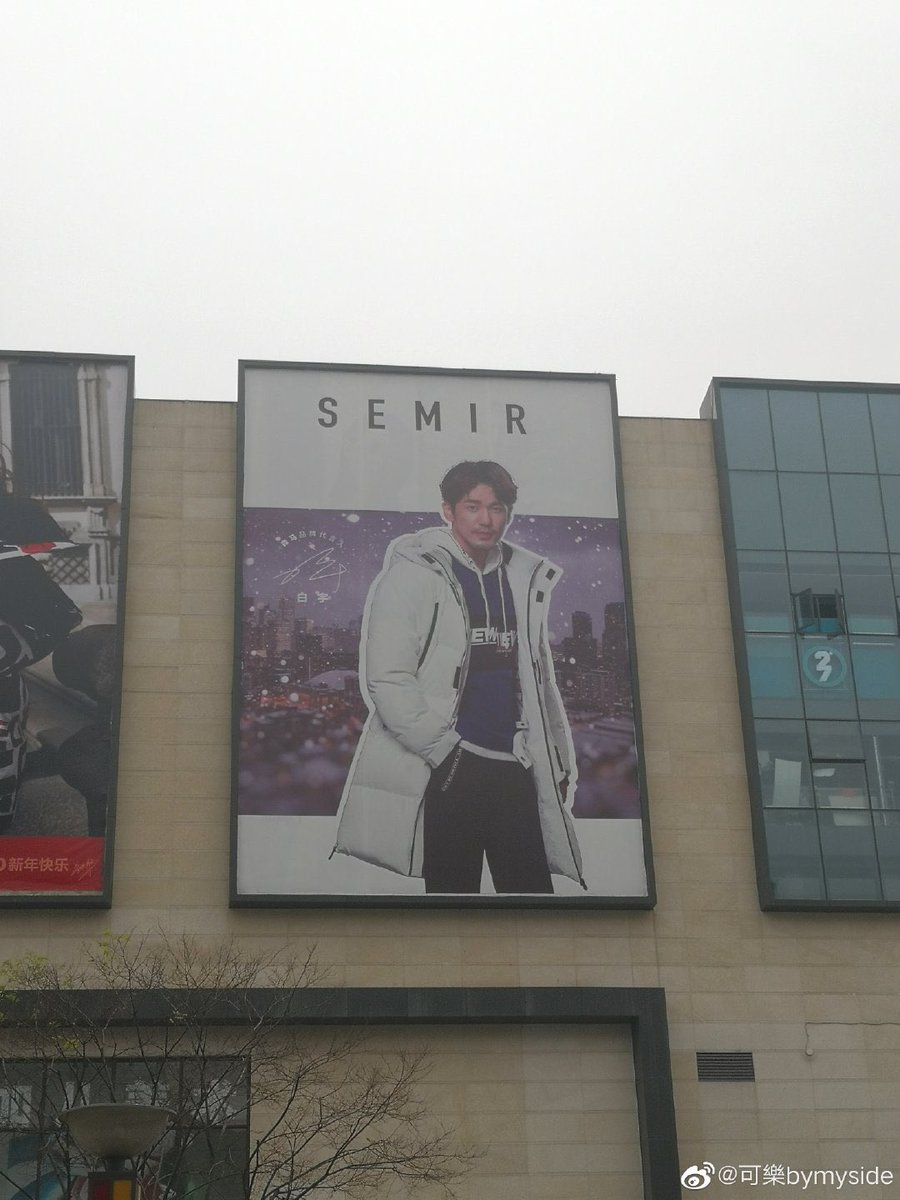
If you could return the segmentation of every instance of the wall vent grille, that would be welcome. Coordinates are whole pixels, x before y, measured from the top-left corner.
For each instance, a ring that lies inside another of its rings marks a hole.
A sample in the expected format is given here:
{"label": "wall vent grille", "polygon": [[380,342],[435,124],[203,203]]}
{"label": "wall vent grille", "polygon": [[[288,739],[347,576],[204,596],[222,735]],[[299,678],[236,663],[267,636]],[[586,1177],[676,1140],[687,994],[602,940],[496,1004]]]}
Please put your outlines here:
{"label": "wall vent grille", "polygon": [[744,1082],[756,1080],[752,1052],[725,1052],[697,1052],[697,1072],[699,1081],[716,1081]]}

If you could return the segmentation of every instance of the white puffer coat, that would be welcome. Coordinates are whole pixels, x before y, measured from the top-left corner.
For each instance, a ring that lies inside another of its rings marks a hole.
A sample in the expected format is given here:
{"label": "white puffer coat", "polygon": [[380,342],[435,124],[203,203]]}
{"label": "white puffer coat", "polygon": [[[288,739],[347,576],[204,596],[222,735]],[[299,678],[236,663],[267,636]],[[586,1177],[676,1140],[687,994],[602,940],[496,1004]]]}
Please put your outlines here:
{"label": "white puffer coat", "polygon": [[[370,714],[348,775],[342,799],[335,850],[409,876],[422,875],[422,801],[432,768],[440,764],[460,740],[453,725],[469,662],[469,623],[461,591],[452,570],[452,557],[466,560],[448,531],[438,527],[398,538],[387,549],[384,568],[370,591],[362,628],[360,677]],[[549,869],[582,883],[580,852],[563,794],[571,801],[576,783],[571,735],[555,680],[547,633],[549,596],[562,573],[553,563],[511,543],[501,543],[518,625],[518,663],[524,730],[517,738],[517,752],[534,770],[543,838]]]}

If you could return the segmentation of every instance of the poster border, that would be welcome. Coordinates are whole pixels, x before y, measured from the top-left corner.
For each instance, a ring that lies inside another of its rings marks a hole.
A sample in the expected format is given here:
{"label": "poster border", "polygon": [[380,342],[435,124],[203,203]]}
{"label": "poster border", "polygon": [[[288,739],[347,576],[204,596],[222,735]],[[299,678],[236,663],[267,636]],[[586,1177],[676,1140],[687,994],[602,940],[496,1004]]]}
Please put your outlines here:
{"label": "poster border", "polygon": [[100,893],[54,893],[0,892],[0,909],[109,909],[112,905],[121,718],[123,697],[125,639],[125,611],[131,502],[132,457],[135,402],[135,356],[56,351],[17,351],[0,349],[0,360],[65,361],[81,364],[90,363],[125,366],[126,372],[126,389],[124,419],[122,493],[120,497],[120,541],[116,603],[117,642],[115,664],[116,685],[111,708],[111,745],[106,830],[104,836],[103,887]]}
{"label": "poster border", "polygon": [[[522,909],[653,909],[657,900],[649,820],[649,810],[635,640],[616,383],[614,374],[596,373],[361,364],[250,359],[239,359],[237,413],[233,676],[231,715],[231,789],[229,907],[236,908]],[[240,694],[240,668],[242,633],[245,432],[246,428],[246,375],[250,370],[328,371],[354,373],[394,374],[595,383],[608,386],[624,589],[624,600],[631,669],[644,865],[648,891],[642,896],[439,895],[247,894],[238,892],[238,790]]]}

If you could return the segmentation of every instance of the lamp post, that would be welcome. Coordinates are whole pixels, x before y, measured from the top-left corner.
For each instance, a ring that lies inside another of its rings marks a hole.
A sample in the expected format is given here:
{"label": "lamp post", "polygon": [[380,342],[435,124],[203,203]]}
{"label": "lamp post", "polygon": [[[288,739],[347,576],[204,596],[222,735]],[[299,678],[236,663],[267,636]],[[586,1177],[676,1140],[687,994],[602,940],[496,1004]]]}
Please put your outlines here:
{"label": "lamp post", "polygon": [[175,1115],[172,1109],[157,1106],[123,1103],[107,1103],[81,1106],[67,1110],[58,1117],[82,1150],[89,1155],[102,1158],[105,1171],[89,1173],[87,1200],[139,1200],[136,1188],[137,1178],[133,1169],[126,1170],[126,1160],[135,1158],[157,1142]]}

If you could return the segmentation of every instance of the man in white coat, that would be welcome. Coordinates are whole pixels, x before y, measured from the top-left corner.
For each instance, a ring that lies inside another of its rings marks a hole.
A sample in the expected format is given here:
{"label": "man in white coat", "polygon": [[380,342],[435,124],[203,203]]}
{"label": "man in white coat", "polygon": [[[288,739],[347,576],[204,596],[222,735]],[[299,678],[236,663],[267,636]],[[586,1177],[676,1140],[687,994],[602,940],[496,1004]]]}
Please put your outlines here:
{"label": "man in white coat", "polygon": [[485,861],[497,893],[551,894],[553,872],[582,881],[580,853],[566,802],[574,790],[572,739],[556,684],[546,628],[549,597],[562,572],[552,562],[503,540],[518,493],[510,472],[494,461],[457,463],[440,483],[445,526],[403,536],[392,543],[370,592],[364,621],[360,671],[370,715],[347,779],[334,849],[409,876],[422,876],[427,893],[479,893]]}

